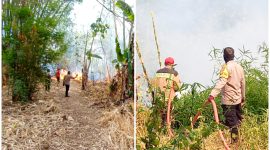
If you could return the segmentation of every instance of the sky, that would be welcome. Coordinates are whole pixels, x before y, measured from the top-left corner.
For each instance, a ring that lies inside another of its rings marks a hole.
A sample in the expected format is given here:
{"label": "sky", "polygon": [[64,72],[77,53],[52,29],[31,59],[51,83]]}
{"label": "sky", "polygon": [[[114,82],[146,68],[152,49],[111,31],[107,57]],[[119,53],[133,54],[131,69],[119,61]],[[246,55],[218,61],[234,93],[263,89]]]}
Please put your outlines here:
{"label": "sky", "polygon": [[[212,86],[212,76],[214,69],[214,64],[209,60],[211,59],[208,55],[213,46],[217,48],[222,49],[229,46],[235,49],[236,56],[239,56],[238,49],[244,47],[252,51],[256,55],[259,46],[264,42],[268,42],[268,17],[267,0],[253,1],[255,0],[220,0],[218,1],[208,0],[137,0],[136,7],[136,38],[140,47],[146,68],[150,76],[153,77],[157,69],[159,69],[158,60],[152,25],[151,12],[154,14],[158,41],[161,52],[161,59],[163,64],[165,57],[173,57],[178,65],[174,68],[179,72],[181,80],[186,83],[190,83],[199,82],[206,86]],[[137,74],[142,74],[142,68],[136,54]]]}

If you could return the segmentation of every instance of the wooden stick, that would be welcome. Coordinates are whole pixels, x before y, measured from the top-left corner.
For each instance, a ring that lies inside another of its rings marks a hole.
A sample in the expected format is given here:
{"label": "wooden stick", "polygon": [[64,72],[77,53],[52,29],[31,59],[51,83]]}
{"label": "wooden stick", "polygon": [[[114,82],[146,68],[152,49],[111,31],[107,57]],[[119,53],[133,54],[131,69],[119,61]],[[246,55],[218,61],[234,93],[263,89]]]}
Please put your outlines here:
{"label": "wooden stick", "polygon": [[151,90],[151,86],[149,78],[144,64],[141,53],[137,40],[136,42],[136,48],[139,59],[142,66],[145,77],[145,78],[147,81],[148,86],[149,90]]}
{"label": "wooden stick", "polygon": [[151,13],[152,21],[153,28],[154,32],[155,41],[157,50],[159,63],[161,69],[161,64],[160,51],[158,43],[156,31],[155,27],[154,16],[153,18],[153,13]]}

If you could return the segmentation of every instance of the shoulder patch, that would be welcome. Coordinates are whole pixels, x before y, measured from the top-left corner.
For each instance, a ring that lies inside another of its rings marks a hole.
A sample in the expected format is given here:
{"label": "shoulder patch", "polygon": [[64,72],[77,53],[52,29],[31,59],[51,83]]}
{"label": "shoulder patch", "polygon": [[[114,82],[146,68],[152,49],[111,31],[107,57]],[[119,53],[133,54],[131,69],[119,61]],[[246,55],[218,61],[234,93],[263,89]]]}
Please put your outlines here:
{"label": "shoulder patch", "polygon": [[156,73],[156,77],[159,78],[171,78],[171,74],[169,73]]}
{"label": "shoulder patch", "polygon": [[227,70],[227,66],[225,63],[222,67],[222,69],[221,69],[219,77],[222,78],[228,79],[229,75],[228,68]]}

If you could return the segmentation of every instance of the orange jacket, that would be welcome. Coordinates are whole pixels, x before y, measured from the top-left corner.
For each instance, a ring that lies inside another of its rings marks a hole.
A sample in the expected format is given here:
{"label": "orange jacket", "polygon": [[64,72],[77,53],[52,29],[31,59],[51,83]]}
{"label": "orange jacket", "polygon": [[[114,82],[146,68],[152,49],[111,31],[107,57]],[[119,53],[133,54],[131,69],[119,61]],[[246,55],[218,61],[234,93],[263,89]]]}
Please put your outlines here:
{"label": "orange jacket", "polygon": [[156,72],[156,75],[154,81],[154,87],[156,92],[160,89],[161,92],[165,92],[165,101],[168,101],[168,99],[174,100],[173,99],[175,96],[175,91],[180,88],[180,79],[177,71],[174,70],[167,67],[164,67]]}
{"label": "orange jacket", "polygon": [[221,103],[227,105],[236,105],[240,103],[241,103],[242,99],[245,99],[245,80],[244,71],[242,67],[234,61],[230,61],[223,65],[223,66],[220,72],[220,78],[218,82],[216,84],[210,95],[211,95],[214,97],[216,97],[221,91],[222,96],[222,100]]}
{"label": "orange jacket", "polygon": [[60,77],[60,70],[57,70],[56,75],[56,77]]}

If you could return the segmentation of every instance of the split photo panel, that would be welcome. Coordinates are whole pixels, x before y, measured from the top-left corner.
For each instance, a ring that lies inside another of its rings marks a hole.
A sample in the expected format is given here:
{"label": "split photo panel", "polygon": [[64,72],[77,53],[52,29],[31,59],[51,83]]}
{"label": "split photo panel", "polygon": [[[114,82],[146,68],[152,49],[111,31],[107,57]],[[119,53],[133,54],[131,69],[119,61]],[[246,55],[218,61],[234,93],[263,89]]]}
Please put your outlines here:
{"label": "split photo panel", "polygon": [[237,1],[231,0],[223,1],[201,0],[50,0],[2,0],[1,10],[1,72],[1,97],[2,120],[1,133],[1,150],[154,150],[268,150],[268,77],[269,23],[269,2],[265,0],[258,1],[242,0]]}

